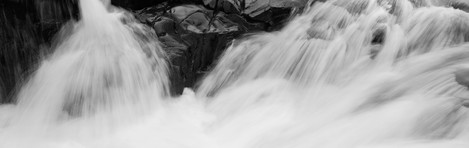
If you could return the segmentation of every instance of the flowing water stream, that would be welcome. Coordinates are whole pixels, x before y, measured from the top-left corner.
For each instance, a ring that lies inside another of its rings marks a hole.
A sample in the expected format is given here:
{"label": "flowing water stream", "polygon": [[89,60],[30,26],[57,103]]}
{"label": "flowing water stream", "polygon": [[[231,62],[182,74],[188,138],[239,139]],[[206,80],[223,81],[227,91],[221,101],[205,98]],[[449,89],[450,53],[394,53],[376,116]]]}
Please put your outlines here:
{"label": "flowing water stream", "polygon": [[426,0],[331,0],[324,3],[316,2],[306,7],[303,13],[296,16],[279,32],[260,33],[235,40],[222,56],[217,65],[200,83],[195,91],[186,89],[182,96],[175,98],[168,97],[169,84],[165,55],[154,34],[120,10],[109,5],[109,1],[80,0],[81,20],[66,27],[61,43],[54,49],[54,53],[45,58],[37,70],[18,92],[16,104],[0,106],[0,148],[206,148],[469,148],[469,92],[465,85],[469,85],[469,43],[469,13],[449,7],[438,7],[436,1]]}

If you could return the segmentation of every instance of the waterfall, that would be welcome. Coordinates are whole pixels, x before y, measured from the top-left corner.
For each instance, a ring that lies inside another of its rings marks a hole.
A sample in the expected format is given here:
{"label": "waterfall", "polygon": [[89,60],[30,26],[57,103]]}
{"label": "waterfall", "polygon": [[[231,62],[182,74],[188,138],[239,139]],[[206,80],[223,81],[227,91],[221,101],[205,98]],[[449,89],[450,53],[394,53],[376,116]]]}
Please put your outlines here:
{"label": "waterfall", "polygon": [[465,148],[469,147],[469,94],[467,85],[469,61],[469,13],[453,8],[436,6],[435,1],[429,0],[332,0],[324,2],[312,2],[279,31],[253,34],[233,41],[223,54],[215,67],[200,82],[194,91],[186,88],[182,96],[170,98],[166,57],[153,32],[127,15],[125,11],[112,7],[108,1],[90,0],[80,0],[81,19],[68,28],[64,28],[65,35],[51,54],[44,58],[37,70],[23,86],[17,96],[17,104],[0,106],[0,148],[153,148],[157,147],[178,148],[350,148]]}

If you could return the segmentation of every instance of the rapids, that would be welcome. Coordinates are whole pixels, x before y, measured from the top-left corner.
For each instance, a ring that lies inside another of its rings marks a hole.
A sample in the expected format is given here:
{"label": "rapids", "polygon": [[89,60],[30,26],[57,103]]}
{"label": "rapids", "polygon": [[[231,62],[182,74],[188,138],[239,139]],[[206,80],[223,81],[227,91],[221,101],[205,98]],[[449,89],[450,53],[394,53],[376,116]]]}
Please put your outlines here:
{"label": "rapids", "polygon": [[18,93],[16,104],[0,105],[0,148],[193,148],[367,148],[469,148],[469,79],[469,19],[469,13],[437,3],[433,0],[332,0],[325,2],[310,2],[301,14],[292,17],[289,23],[280,31],[254,34],[235,40],[222,56],[217,65],[196,87],[195,92],[187,88],[182,96],[175,98],[169,97],[169,84],[166,57],[153,31],[138,23],[124,11],[110,5],[108,0],[80,0],[81,21],[71,22],[60,34],[62,39],[52,54],[47,56]]}

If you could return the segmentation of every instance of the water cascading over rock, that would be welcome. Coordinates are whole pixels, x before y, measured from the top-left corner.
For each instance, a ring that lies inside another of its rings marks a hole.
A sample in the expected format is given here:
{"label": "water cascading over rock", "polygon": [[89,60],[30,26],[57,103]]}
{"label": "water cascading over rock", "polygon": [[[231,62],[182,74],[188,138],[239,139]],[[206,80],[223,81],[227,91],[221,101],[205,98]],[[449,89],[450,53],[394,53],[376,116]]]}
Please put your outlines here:
{"label": "water cascading over rock", "polygon": [[152,148],[156,147],[251,148],[386,148],[390,147],[413,148],[469,148],[469,123],[467,71],[469,62],[469,47],[467,43],[469,14],[461,10],[437,5],[431,1],[385,0],[333,0],[325,2],[310,2],[302,14],[296,16],[281,30],[274,32],[258,33],[235,40],[225,52],[214,69],[202,80],[194,92],[188,89],[179,98],[163,99],[168,93],[166,67],[163,54],[156,42],[152,42],[152,32],[119,13],[111,6],[106,7],[98,0],[81,0],[82,18],[51,56],[46,58],[30,81],[20,90],[17,105],[2,106],[0,112],[0,139],[8,139],[0,147],[95,148]]}
{"label": "water cascading over rock", "polygon": [[[155,37],[153,32],[137,33],[143,29],[143,25],[128,24],[124,24],[125,15],[120,12],[109,13],[104,5],[100,1],[90,0],[81,0],[81,21],[62,31],[70,34],[64,35],[53,53],[43,61],[35,73],[18,94],[17,107],[9,124],[27,132],[42,131],[58,123],[75,118],[95,118],[97,124],[103,124],[101,128],[108,127],[116,123],[131,120],[138,115],[147,113],[158,106],[158,102],[168,94],[168,79],[164,54],[156,41],[147,42],[143,39]],[[106,113],[106,117],[99,115]]]}

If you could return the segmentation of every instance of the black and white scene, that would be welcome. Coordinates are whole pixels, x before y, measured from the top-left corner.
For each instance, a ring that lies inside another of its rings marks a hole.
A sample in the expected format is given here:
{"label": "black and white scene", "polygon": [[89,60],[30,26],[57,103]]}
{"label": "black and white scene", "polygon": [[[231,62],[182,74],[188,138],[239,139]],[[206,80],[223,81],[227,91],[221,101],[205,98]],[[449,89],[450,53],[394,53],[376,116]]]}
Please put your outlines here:
{"label": "black and white scene", "polygon": [[469,148],[469,0],[0,0],[0,148]]}

